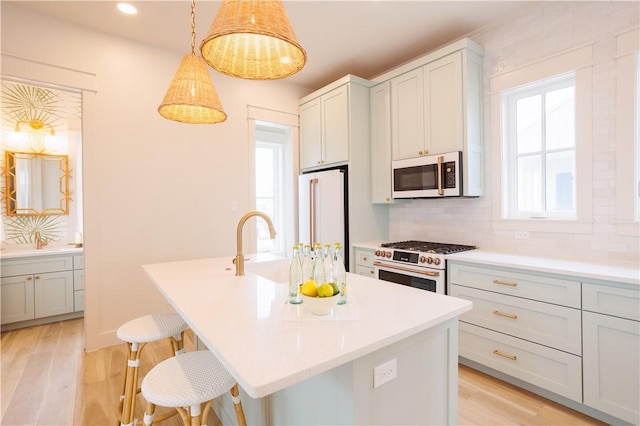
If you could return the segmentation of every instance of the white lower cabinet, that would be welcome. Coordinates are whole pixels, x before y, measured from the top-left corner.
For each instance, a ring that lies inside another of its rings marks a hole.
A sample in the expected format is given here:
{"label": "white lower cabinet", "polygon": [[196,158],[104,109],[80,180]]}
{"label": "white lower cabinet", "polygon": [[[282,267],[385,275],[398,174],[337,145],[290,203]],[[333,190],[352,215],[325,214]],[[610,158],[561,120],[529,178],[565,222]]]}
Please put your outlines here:
{"label": "white lower cabinet", "polygon": [[487,329],[460,321],[459,340],[459,352],[461,356],[514,377],[578,402],[582,401],[581,357]]}
{"label": "white lower cabinet", "polygon": [[584,346],[583,362],[584,376],[584,404],[636,425],[640,424],[640,322],[637,315],[640,310],[639,290],[620,288],[584,283],[583,288],[583,324]]}
{"label": "white lower cabinet", "polygon": [[359,248],[355,248],[356,262],[356,268],[355,273],[361,275],[370,277],[375,278],[375,271],[373,263],[374,259],[374,250]]}
{"label": "white lower cabinet", "polygon": [[450,295],[473,301],[473,309],[460,317],[459,341],[461,361],[467,360],[516,379],[578,403],[575,408],[610,422],[615,418],[636,425],[640,424],[640,290],[637,286],[613,282],[589,282],[586,278],[545,274],[521,269],[450,261],[448,268],[448,290]]}
{"label": "white lower cabinet", "polygon": [[1,304],[1,325],[10,324],[73,313],[77,311],[76,306],[77,297],[75,288],[76,272],[83,272],[74,270],[72,256],[66,256],[44,255],[39,257],[31,257],[2,259],[1,268],[2,275],[0,288]]}

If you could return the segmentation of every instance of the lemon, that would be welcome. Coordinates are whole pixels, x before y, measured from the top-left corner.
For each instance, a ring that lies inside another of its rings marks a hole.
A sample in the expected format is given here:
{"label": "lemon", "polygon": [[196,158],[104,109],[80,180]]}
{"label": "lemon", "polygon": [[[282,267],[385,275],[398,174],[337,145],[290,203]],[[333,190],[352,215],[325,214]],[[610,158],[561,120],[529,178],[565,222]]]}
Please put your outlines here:
{"label": "lemon", "polygon": [[334,290],[331,284],[327,283],[321,285],[320,286],[317,291],[318,297],[329,297],[333,296],[334,292]]}
{"label": "lemon", "polygon": [[332,283],[328,283],[331,285],[333,289],[333,294],[331,295],[335,295],[339,293],[339,289],[337,284],[333,282],[330,282]]}
{"label": "lemon", "polygon": [[304,283],[301,288],[301,293],[304,295],[311,297],[316,297],[318,293],[318,289],[316,284],[314,280],[309,280]]}

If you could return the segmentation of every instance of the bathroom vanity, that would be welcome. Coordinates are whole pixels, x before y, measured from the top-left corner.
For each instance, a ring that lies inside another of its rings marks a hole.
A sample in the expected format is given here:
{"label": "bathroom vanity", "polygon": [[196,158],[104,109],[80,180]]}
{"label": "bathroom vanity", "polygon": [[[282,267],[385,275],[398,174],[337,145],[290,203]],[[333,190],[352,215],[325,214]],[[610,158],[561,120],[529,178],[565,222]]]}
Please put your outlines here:
{"label": "bathroom vanity", "polygon": [[1,327],[3,331],[63,320],[82,317],[84,309],[84,273],[82,248],[51,247],[37,250],[31,249],[3,250],[0,255]]}

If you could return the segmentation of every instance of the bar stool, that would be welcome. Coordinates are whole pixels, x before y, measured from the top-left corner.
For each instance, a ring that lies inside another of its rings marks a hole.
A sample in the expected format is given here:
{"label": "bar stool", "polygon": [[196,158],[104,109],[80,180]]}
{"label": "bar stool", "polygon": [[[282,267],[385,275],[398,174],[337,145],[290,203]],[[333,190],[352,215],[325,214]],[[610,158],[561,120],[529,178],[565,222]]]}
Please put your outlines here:
{"label": "bar stool", "polygon": [[[117,337],[128,344],[128,360],[123,389],[118,408],[118,414],[121,426],[132,426],[136,423],[134,418],[137,394],[141,391],[138,387],[138,380],[141,354],[145,344],[168,338],[170,339],[173,351],[176,355],[184,352],[184,345],[183,341],[184,331],[188,326],[178,314],[172,313],[159,313],[148,315],[134,319],[120,326],[117,332]],[[165,418],[175,415],[175,411],[167,414]]]}
{"label": "bar stool", "polygon": [[141,388],[143,397],[148,401],[144,416],[144,425],[153,425],[156,406],[175,408],[181,416],[185,426],[195,426],[206,425],[207,417],[214,399],[222,395],[226,392],[230,392],[239,426],[245,426],[246,422],[238,392],[238,386],[234,379],[225,368],[209,350],[201,350],[178,355],[160,362],[144,377]]}

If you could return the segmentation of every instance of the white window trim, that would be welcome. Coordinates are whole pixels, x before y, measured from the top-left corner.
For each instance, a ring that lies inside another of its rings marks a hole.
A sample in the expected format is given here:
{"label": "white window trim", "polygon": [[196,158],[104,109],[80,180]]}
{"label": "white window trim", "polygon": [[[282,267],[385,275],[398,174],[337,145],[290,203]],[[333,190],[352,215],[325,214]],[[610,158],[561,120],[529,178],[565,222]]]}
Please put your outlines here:
{"label": "white window trim", "polygon": [[635,236],[640,236],[640,225],[635,219],[635,209],[639,207],[632,201],[637,197],[639,172],[635,163],[637,153],[635,152],[640,124],[637,95],[640,89],[637,87],[638,59],[640,48],[640,30],[636,28],[617,35],[616,78],[616,221],[616,234],[620,235]]}
{"label": "white window trim", "polygon": [[[592,110],[593,106],[592,93],[592,68],[593,62],[592,45],[590,44],[562,52],[504,73],[498,74],[489,78],[489,94],[491,118],[490,128],[493,137],[491,161],[492,215],[492,228],[496,230],[529,231],[563,233],[592,233],[593,222],[592,213]],[[536,81],[542,80],[572,71],[576,72],[576,207],[577,215],[576,219],[512,219],[503,217],[502,171],[503,157],[503,145],[501,103],[501,92]]]}

